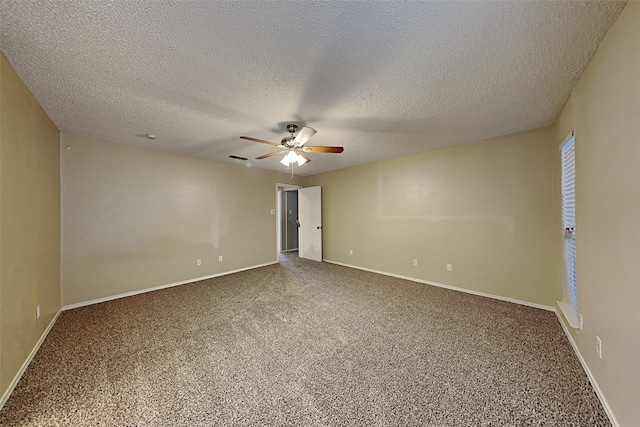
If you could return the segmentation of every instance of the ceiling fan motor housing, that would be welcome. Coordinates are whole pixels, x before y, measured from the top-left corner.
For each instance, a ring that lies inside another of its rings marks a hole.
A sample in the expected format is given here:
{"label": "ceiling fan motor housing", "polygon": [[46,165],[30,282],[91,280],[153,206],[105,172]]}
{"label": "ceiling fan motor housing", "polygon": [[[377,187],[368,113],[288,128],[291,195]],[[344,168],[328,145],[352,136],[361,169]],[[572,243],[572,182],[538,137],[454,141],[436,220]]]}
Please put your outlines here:
{"label": "ceiling fan motor housing", "polygon": [[281,145],[287,147],[292,147],[293,145],[293,143],[294,137],[283,137],[281,141]]}

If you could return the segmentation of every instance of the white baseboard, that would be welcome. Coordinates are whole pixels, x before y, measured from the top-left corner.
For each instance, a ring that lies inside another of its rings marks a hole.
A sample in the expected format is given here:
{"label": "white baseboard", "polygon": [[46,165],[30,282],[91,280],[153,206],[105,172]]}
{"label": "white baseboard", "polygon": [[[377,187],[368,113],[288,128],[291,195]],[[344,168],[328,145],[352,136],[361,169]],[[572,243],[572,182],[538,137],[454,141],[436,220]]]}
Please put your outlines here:
{"label": "white baseboard", "polygon": [[550,306],[506,297],[467,289],[453,286],[402,275],[381,271],[371,269],[325,259],[323,261],[334,264],[384,275],[397,278],[416,282],[457,291],[490,298],[509,302],[541,309],[549,311],[556,312],[555,308]]}
{"label": "white baseboard", "polygon": [[61,310],[68,310],[90,305],[126,297],[168,288],[182,285],[208,279],[236,273],[261,267],[277,264],[278,260],[266,263],[229,271],[214,274],[163,285],[114,295],[91,300],[67,305],[63,306]]}
{"label": "white baseboard", "polygon": [[561,314],[556,309],[556,314],[565,334],[566,335],[586,374],[608,417],[613,427],[619,427],[619,424],[613,412],[588,366],[569,330],[564,322]]}
{"label": "white baseboard", "polygon": [[14,377],[12,381],[0,400],[0,410],[2,409],[11,395],[25,371],[38,351],[41,345],[45,339],[55,323],[62,310],[60,308],[47,327],[23,364],[19,370]]}

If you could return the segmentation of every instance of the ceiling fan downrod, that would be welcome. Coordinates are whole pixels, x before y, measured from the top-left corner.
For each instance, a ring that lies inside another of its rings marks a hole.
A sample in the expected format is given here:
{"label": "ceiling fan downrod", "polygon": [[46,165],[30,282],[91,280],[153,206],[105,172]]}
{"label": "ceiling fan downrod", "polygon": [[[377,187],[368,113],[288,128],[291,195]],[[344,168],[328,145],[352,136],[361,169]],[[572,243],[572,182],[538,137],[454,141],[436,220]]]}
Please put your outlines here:
{"label": "ceiling fan downrod", "polygon": [[298,131],[298,126],[295,124],[288,124],[287,127],[287,131],[291,133],[292,138],[293,138],[293,134]]}

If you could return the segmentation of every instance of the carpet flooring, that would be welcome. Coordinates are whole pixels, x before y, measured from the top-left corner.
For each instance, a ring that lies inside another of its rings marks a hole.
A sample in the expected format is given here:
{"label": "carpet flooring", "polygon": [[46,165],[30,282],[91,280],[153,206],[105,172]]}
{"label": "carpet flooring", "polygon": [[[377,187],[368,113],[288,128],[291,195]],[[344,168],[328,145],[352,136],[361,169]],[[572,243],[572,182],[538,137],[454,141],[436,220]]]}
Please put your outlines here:
{"label": "carpet flooring", "polygon": [[496,426],[610,426],[607,418],[554,313],[329,264],[299,259],[295,253],[282,254],[280,264],[71,310],[62,313],[0,414],[1,426]]}

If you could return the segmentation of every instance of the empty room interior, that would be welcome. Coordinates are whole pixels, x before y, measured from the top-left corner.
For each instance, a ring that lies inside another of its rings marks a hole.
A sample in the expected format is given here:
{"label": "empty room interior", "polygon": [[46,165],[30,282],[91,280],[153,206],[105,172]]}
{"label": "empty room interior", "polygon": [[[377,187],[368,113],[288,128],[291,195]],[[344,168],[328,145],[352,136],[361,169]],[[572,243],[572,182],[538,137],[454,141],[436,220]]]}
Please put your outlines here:
{"label": "empty room interior", "polygon": [[635,426],[640,422],[640,189],[640,1],[280,2],[0,1],[0,424],[10,426],[141,425],[417,425],[452,426],[480,425]]}

